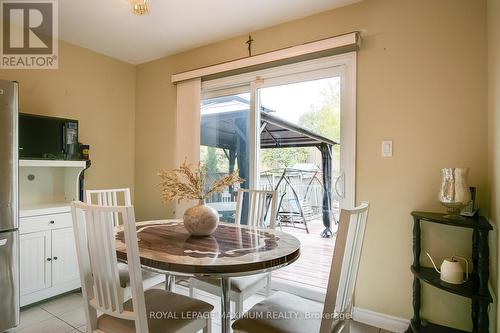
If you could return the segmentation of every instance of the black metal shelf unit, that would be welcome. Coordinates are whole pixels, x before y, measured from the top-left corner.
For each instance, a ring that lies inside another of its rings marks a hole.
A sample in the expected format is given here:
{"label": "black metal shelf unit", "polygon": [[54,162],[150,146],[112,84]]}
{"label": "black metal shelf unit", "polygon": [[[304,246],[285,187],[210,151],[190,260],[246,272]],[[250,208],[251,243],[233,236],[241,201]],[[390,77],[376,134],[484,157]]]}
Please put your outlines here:
{"label": "black metal shelf unit", "polygon": [[[421,282],[424,282],[442,290],[471,299],[472,305],[471,315],[473,326],[472,333],[487,333],[489,329],[488,306],[493,301],[488,288],[489,270],[489,258],[488,233],[492,228],[491,224],[482,216],[470,218],[450,218],[446,214],[426,212],[411,212],[414,220],[413,235],[413,262],[411,269],[414,276],[413,287],[413,306],[414,314],[406,333],[463,333],[464,331],[431,323],[423,324],[420,316],[421,302]],[[420,266],[421,240],[421,222],[428,222],[473,229],[472,244],[472,259],[473,269],[466,283],[459,285],[451,284],[441,281],[439,275],[431,268]]]}

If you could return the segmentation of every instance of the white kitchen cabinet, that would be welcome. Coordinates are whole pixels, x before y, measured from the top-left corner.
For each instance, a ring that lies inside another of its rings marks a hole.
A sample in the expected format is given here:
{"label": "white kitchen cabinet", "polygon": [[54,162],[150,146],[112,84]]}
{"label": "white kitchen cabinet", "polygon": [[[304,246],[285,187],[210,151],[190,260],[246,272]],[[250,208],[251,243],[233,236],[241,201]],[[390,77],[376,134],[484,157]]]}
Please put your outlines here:
{"label": "white kitchen cabinet", "polygon": [[48,260],[51,256],[51,231],[46,231],[44,232],[40,232],[24,234],[20,235],[20,284],[21,294],[28,294],[49,288],[52,286],[51,277],[51,262]]}
{"label": "white kitchen cabinet", "polygon": [[79,188],[79,176],[86,166],[86,161],[52,161],[20,160],[19,165],[20,205],[21,206],[19,223],[20,241],[20,304],[24,306],[80,288],[79,270],[73,231],[70,204],[73,200],[78,200]]}
{"label": "white kitchen cabinet", "polygon": [[71,221],[71,213],[62,213],[20,218],[20,281],[21,307],[80,287],[79,272],[73,228],[67,226],[68,220]]}
{"label": "white kitchen cabinet", "polygon": [[55,285],[61,285],[75,280],[79,280],[79,270],[73,228],[63,228],[63,229],[52,230],[52,283]]}

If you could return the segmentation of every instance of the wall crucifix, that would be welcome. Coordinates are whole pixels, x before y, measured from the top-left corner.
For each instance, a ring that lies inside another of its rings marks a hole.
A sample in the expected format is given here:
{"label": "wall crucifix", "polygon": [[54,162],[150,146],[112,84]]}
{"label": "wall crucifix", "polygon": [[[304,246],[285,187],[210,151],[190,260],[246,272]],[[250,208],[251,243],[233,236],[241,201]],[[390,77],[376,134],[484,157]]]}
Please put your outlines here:
{"label": "wall crucifix", "polygon": [[248,37],[248,40],[245,42],[248,46],[248,55],[249,57],[252,56],[252,44],[254,40],[250,34]]}

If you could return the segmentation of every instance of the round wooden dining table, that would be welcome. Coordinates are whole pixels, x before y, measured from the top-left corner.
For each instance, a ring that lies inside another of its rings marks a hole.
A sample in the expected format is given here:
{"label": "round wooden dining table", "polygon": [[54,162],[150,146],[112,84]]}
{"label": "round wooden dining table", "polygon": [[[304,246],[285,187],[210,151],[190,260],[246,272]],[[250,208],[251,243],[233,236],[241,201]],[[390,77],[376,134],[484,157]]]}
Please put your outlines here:
{"label": "round wooden dining table", "polygon": [[[300,242],[296,237],[280,231],[267,229],[260,229],[239,225],[224,223],[220,223],[212,235],[204,237],[194,237],[189,235],[181,220],[163,220],[137,223],[137,231],[140,260],[143,267],[157,272],[166,274],[166,288],[171,290],[174,282],[173,275],[220,278],[221,284],[221,321],[223,333],[230,332],[230,301],[229,297],[231,277],[246,276],[270,271],[292,264],[300,255]],[[116,247],[118,259],[123,261],[127,260],[125,242],[123,232],[118,232],[116,238]]]}

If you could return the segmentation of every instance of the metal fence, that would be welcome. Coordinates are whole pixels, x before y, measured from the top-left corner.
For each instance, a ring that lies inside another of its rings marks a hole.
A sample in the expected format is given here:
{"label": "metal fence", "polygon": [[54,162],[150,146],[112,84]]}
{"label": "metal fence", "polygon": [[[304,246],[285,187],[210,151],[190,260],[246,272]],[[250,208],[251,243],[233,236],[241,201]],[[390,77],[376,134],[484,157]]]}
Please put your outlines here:
{"label": "metal fence", "polygon": [[[277,190],[280,198],[282,211],[298,211],[299,209],[297,200],[295,194],[299,200],[306,202],[311,208],[313,212],[313,219],[321,218],[322,210],[323,191],[322,176],[321,171],[315,172],[293,172],[287,175],[288,182],[279,181],[283,174],[275,170],[274,172],[265,171],[261,174],[259,180],[259,189],[264,190]],[[217,193],[207,199],[207,203],[220,202],[236,202],[236,193],[240,186],[238,184],[227,189],[221,193]],[[207,173],[206,188],[216,180],[228,174],[219,171],[218,173]],[[338,199],[334,190],[331,194],[333,215],[338,215]],[[336,177],[334,178],[333,183],[334,185]]]}

